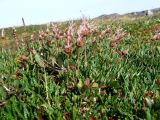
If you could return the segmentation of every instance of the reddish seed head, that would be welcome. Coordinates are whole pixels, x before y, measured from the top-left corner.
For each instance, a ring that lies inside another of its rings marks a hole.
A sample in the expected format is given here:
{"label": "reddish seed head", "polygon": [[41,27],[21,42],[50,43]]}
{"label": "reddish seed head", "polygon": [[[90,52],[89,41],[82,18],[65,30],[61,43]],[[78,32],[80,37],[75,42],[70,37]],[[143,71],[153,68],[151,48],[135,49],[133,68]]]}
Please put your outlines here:
{"label": "reddish seed head", "polygon": [[74,71],[75,69],[76,71],[76,66],[73,64],[68,65],[70,66],[70,69]]}
{"label": "reddish seed head", "polygon": [[28,48],[28,53],[30,53],[28,54],[33,53],[33,49],[32,48]]}
{"label": "reddish seed head", "polygon": [[106,30],[103,30],[100,35],[103,36],[106,34]]}
{"label": "reddish seed head", "polygon": [[79,36],[77,39],[77,47],[82,47],[82,37]]}
{"label": "reddish seed head", "polygon": [[97,44],[96,37],[93,38],[93,43],[96,44]]}
{"label": "reddish seed head", "polygon": [[63,34],[64,38],[67,38],[67,35],[65,31]]}
{"label": "reddish seed head", "polygon": [[151,91],[145,91],[145,94],[144,92],[143,97],[148,97],[152,98],[154,95],[155,94]]}
{"label": "reddish seed head", "polygon": [[73,36],[73,28],[72,24],[68,27],[67,34],[69,36]]}
{"label": "reddish seed head", "polygon": [[43,39],[42,35],[39,35],[39,40],[42,40]]}
{"label": "reddish seed head", "polygon": [[43,32],[45,31],[39,31],[39,35],[38,35],[40,40],[45,39],[43,38],[47,35]]}
{"label": "reddish seed head", "polygon": [[23,61],[21,60],[28,60],[28,57],[25,55],[21,55],[19,59],[19,60]]}
{"label": "reddish seed head", "polygon": [[91,115],[90,120],[97,120],[96,117],[92,116]]}
{"label": "reddish seed head", "polygon": [[106,30],[106,33],[112,33],[112,31],[111,27],[108,26]]}
{"label": "reddish seed head", "polygon": [[103,37],[100,33],[99,38],[102,39],[103,39]]}
{"label": "reddish seed head", "polygon": [[82,20],[82,24],[79,26],[78,33],[77,31],[78,36],[84,37],[88,35],[90,33],[90,29],[88,21],[87,22],[86,18],[83,18]]}
{"label": "reddish seed head", "polygon": [[86,87],[90,87],[91,83],[91,80],[88,78],[87,78],[84,83],[84,84]]}
{"label": "reddish seed head", "polygon": [[160,86],[160,79],[158,79],[155,81],[158,86]]}
{"label": "reddish seed head", "polygon": [[158,33],[154,35],[153,38],[155,40],[160,40],[160,33]]}
{"label": "reddish seed head", "polygon": [[115,42],[111,42],[110,45],[110,47],[116,47],[117,45],[117,43]]}
{"label": "reddish seed head", "polygon": [[71,54],[72,50],[71,46],[72,45],[68,44],[66,45],[64,50],[66,54]]}
{"label": "reddish seed head", "polygon": [[71,42],[72,38],[72,36],[67,36],[67,41]]}
{"label": "reddish seed head", "polygon": [[28,57],[25,55],[21,55],[19,58],[19,60],[20,68],[24,68],[26,65],[27,60],[28,62]]}
{"label": "reddish seed head", "polygon": [[127,50],[122,50],[124,51],[120,51],[119,54],[121,57],[125,56],[129,53],[128,52]]}
{"label": "reddish seed head", "polygon": [[89,34],[89,29],[87,25],[83,25],[81,29],[80,35],[83,36],[87,36],[88,32]]}

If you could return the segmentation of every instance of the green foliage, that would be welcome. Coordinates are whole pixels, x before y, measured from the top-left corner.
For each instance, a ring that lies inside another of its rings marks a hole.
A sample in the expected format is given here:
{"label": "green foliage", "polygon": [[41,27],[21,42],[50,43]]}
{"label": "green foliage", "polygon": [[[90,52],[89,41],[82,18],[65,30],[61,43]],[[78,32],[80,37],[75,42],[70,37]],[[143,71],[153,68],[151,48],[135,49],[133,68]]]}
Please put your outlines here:
{"label": "green foliage", "polygon": [[[64,119],[68,120],[87,119],[93,118],[100,119],[147,119],[160,119],[160,101],[159,97],[160,91],[160,83],[158,83],[160,74],[160,49],[159,51],[160,41],[152,41],[151,38],[155,31],[151,29],[154,25],[155,27],[159,21],[157,17],[151,17],[124,23],[116,22],[111,23],[114,33],[118,25],[126,31],[126,35],[116,48],[110,48],[110,42],[113,37],[105,37],[101,40],[98,35],[96,44],[92,42],[93,38],[92,36],[86,37],[86,46],[82,46],[80,49],[80,54],[79,63],[80,61],[79,71],[77,71],[77,49],[75,39],[73,42],[71,55],[66,54],[64,51],[64,46],[65,38],[59,39],[49,37],[49,35],[42,40],[32,41],[19,48],[15,54],[8,50],[2,49],[0,57],[0,115],[2,120],[9,119],[7,120],[20,119],[40,119],[38,120],[47,119],[57,119],[59,120]],[[36,26],[30,26],[26,29],[28,33],[32,33]],[[129,51],[124,57],[120,52],[127,49]],[[104,22],[100,29],[102,29],[106,24],[110,24]],[[19,28],[18,31],[21,32],[23,28]],[[88,64],[85,64],[85,56]]]}

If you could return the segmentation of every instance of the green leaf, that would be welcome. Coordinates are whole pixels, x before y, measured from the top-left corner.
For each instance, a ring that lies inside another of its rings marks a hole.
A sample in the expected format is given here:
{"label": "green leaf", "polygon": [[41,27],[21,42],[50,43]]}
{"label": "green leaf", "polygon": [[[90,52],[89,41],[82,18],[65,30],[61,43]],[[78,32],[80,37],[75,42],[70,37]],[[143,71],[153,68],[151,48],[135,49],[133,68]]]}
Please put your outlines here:
{"label": "green leaf", "polygon": [[71,103],[69,99],[67,99],[65,103],[65,105],[67,109],[71,107]]}
{"label": "green leaf", "polygon": [[73,106],[72,113],[72,120],[76,120],[77,112],[77,110],[75,106]]}
{"label": "green leaf", "polygon": [[149,107],[152,108],[152,107],[154,103],[154,101],[153,100],[149,98],[145,98],[146,101]]}
{"label": "green leaf", "polygon": [[111,86],[115,87],[119,87],[118,81],[114,81],[116,80],[112,81],[108,84]]}
{"label": "green leaf", "polygon": [[35,54],[35,59],[39,66],[45,68],[45,63],[44,62],[38,53],[34,50],[33,49],[34,56]]}
{"label": "green leaf", "polygon": [[45,103],[40,106],[46,108],[47,108],[47,103]]}
{"label": "green leaf", "polygon": [[53,56],[52,61],[52,62],[53,67],[56,63],[56,60]]}
{"label": "green leaf", "polygon": [[94,88],[98,88],[99,84],[98,86],[98,83],[93,83],[92,87]]}
{"label": "green leaf", "polygon": [[160,54],[160,46],[157,46],[157,49]]}
{"label": "green leaf", "polygon": [[149,109],[147,109],[146,114],[146,119],[148,120],[152,120],[151,113]]}
{"label": "green leaf", "polygon": [[78,88],[82,88],[83,87],[83,83],[82,80],[79,80],[78,84],[77,85]]}

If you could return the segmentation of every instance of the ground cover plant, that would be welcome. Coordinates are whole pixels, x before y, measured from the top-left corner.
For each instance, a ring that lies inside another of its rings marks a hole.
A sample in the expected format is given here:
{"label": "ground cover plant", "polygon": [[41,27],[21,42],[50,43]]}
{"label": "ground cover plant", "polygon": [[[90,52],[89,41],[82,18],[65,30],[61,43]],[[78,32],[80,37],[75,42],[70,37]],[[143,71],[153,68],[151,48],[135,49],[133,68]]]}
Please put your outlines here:
{"label": "ground cover plant", "polygon": [[159,15],[156,16],[140,18],[131,21],[129,20],[88,20],[84,17],[82,20],[74,22],[68,22],[63,24],[55,23],[41,26],[34,26],[5,29],[6,36],[1,36],[1,41],[8,40],[6,41],[14,46],[8,49],[4,49],[5,44],[12,46],[4,42],[1,44],[0,63],[0,117],[2,120],[9,119],[24,119],[28,120],[33,119],[44,120],[49,119],[62,120],[60,119],[69,120],[88,119],[93,120],[106,119],[110,120],[127,119],[135,119],[140,120],[145,119],[150,120],[155,119],[160,119],[160,46],[160,22]]}

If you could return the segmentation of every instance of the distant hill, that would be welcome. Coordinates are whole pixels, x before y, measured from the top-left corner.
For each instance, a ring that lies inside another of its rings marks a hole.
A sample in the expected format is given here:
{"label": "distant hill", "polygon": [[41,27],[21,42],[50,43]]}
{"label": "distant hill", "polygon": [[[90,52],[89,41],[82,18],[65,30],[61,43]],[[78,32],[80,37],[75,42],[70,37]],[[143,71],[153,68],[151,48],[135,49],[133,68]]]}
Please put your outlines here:
{"label": "distant hill", "polygon": [[114,14],[104,15],[106,14],[96,17],[98,18],[107,19],[111,18],[115,18],[121,15],[117,13],[112,13]]}
{"label": "distant hill", "polygon": [[121,15],[117,13],[109,14],[108,15],[106,14],[101,15],[95,18],[96,19],[105,19],[116,18],[122,16],[134,17],[145,16],[150,16],[160,12],[160,8],[156,8],[154,9],[146,10],[142,11],[134,12],[123,14]]}

